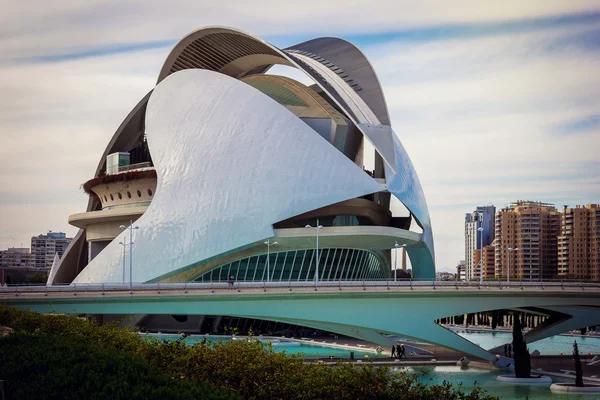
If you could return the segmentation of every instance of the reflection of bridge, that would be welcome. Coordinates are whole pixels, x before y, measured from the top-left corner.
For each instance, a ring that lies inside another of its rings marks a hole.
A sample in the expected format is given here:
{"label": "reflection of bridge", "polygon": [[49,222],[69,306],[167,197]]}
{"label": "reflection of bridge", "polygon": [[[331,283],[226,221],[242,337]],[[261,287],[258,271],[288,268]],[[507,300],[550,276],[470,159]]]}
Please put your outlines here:
{"label": "reflection of bridge", "polygon": [[530,342],[573,329],[600,324],[600,283],[516,282],[508,285],[504,282],[474,283],[447,281],[362,281],[342,282],[320,282],[318,286],[309,282],[237,282],[232,290],[224,283],[134,284],[130,293],[129,286],[120,284],[20,287],[15,286],[0,288],[0,299],[3,303],[40,312],[51,312],[71,314],[161,314],[224,315],[262,319],[306,326],[352,336],[386,346],[392,344],[382,333],[405,336],[450,348],[492,361],[496,358],[491,354],[434,322],[447,316],[501,309],[520,310],[549,316],[546,322],[528,333],[525,338]]}

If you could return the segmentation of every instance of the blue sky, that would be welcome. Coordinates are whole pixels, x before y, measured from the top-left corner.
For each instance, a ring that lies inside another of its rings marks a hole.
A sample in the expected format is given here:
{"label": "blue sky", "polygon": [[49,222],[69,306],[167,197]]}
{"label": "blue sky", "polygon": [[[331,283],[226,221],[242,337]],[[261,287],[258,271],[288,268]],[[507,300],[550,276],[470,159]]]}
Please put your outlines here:
{"label": "blue sky", "polygon": [[451,269],[463,256],[463,214],[490,202],[500,207],[521,198],[573,205],[600,202],[600,48],[600,8],[595,1],[505,1],[500,4],[463,0],[451,3],[430,1],[415,2],[306,2],[284,5],[270,1],[229,2],[228,6],[179,0],[171,2],[95,1],[80,3],[58,0],[51,7],[42,1],[33,13],[30,6],[11,3],[0,18],[0,222],[0,247],[28,245],[30,237],[50,229],[76,233],[67,223],[68,215],[85,210],[86,198],[79,186],[91,177],[104,146],[129,110],[154,86],[161,65],[173,45],[188,32],[206,25],[228,25],[249,31],[282,48],[318,36],[340,36],[353,42],[366,53],[378,74],[386,96],[394,128],[407,149],[420,176],[430,208],[435,235],[438,269]]}

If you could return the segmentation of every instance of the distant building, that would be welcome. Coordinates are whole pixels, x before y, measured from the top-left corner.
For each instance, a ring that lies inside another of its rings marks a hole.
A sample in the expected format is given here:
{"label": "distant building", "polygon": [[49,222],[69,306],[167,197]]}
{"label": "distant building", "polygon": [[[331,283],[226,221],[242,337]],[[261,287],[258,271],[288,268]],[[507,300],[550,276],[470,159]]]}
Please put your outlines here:
{"label": "distant building", "polygon": [[465,260],[460,260],[462,261],[459,261],[456,267],[456,274],[457,280],[459,280],[463,281],[466,279],[465,268]]}
{"label": "distant building", "polygon": [[495,279],[495,248],[492,244],[484,247],[483,252],[483,267],[484,279]]}
{"label": "distant building", "polygon": [[565,278],[600,280],[600,205],[596,204],[589,204],[585,206],[578,205],[574,208],[570,208],[564,207],[561,223],[562,233],[558,238],[558,275]]}
{"label": "distant building", "polygon": [[[480,269],[479,263],[481,244],[483,234],[483,247],[489,245],[494,241],[495,231],[494,227],[496,208],[492,205],[488,206],[478,206],[474,212],[465,215],[465,276],[467,280],[479,279]],[[484,229],[481,231],[477,230],[480,228]],[[474,259],[477,255],[478,259]]]}
{"label": "distant building", "polygon": [[450,280],[455,280],[456,278],[456,274],[454,273],[443,271],[441,272],[437,272],[436,275],[436,279],[439,280],[449,281]]}
{"label": "distant building", "polygon": [[557,275],[557,238],[560,233],[560,225],[561,215],[552,204],[529,201],[518,201],[496,213],[495,234],[495,261],[496,277],[506,277],[509,269],[511,278],[530,280],[552,279]]}
{"label": "distant building", "polygon": [[34,259],[28,248],[7,248],[9,249],[0,252],[0,267],[5,268],[29,268],[34,266]]}
{"label": "distant building", "polygon": [[51,231],[44,235],[42,234],[31,238],[31,253],[34,260],[33,266],[37,268],[49,269],[52,265],[56,253],[61,257],[67,248],[72,238],[67,238],[65,233],[61,232],[53,232]]}

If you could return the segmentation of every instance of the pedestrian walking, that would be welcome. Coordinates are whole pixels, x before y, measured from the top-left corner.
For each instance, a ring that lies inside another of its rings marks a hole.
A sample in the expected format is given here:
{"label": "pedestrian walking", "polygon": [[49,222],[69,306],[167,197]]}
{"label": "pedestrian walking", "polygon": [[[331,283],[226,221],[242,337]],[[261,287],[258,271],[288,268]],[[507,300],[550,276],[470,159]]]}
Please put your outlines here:
{"label": "pedestrian walking", "polygon": [[510,344],[508,344],[508,357],[511,357],[512,355],[512,345]]}
{"label": "pedestrian walking", "polygon": [[504,356],[507,357],[508,357],[508,344],[504,344]]}
{"label": "pedestrian walking", "polygon": [[406,360],[407,358],[407,357],[405,353],[405,348],[404,344],[401,344],[400,347],[400,358],[399,356],[400,360],[403,356]]}
{"label": "pedestrian walking", "polygon": [[391,357],[394,358],[395,358],[396,354],[396,349],[395,345],[392,345],[391,353]]}
{"label": "pedestrian walking", "polygon": [[232,274],[229,278],[228,283],[229,289],[231,290],[235,289],[234,288],[235,279],[233,275]]}

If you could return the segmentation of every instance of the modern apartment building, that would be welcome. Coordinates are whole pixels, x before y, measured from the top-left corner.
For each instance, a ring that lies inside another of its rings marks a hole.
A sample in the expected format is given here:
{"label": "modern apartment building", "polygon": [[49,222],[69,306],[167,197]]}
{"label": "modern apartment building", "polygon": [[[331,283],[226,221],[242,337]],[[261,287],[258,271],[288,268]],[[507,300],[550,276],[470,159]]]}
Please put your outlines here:
{"label": "modern apartment building", "polygon": [[42,268],[49,269],[52,265],[56,252],[61,258],[72,239],[66,237],[66,234],[62,232],[53,232],[51,231],[44,235],[42,234],[32,237],[31,242],[31,253],[34,259],[33,266],[37,268]]}
{"label": "modern apartment building", "polygon": [[7,248],[9,249],[0,252],[0,267],[5,268],[26,268],[33,267],[34,263],[34,259],[28,248]]}
{"label": "modern apartment building", "polygon": [[562,228],[562,233],[558,238],[558,275],[564,278],[600,280],[600,205],[596,204],[589,204],[584,206],[577,205],[575,208],[564,207],[561,224]]}
{"label": "modern apartment building", "polygon": [[509,272],[512,279],[533,280],[552,279],[558,274],[558,247],[557,238],[561,232],[561,215],[552,204],[530,201],[518,201],[496,213],[495,234],[496,238],[495,247],[495,261],[496,277],[506,277]]}
{"label": "modern apartment building", "polygon": [[484,279],[495,279],[495,247],[492,245],[488,245],[483,248],[483,267]]}
{"label": "modern apartment building", "polygon": [[481,269],[479,264],[480,256],[479,252],[483,243],[483,247],[489,245],[493,242],[495,234],[494,223],[496,208],[492,205],[487,206],[478,206],[474,212],[465,214],[465,276],[467,280],[478,279]]}

